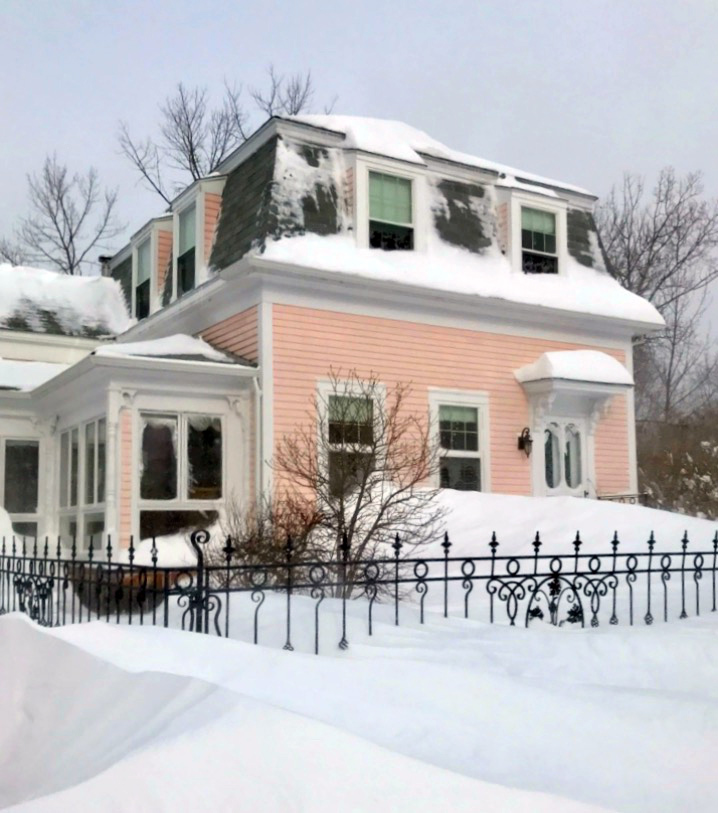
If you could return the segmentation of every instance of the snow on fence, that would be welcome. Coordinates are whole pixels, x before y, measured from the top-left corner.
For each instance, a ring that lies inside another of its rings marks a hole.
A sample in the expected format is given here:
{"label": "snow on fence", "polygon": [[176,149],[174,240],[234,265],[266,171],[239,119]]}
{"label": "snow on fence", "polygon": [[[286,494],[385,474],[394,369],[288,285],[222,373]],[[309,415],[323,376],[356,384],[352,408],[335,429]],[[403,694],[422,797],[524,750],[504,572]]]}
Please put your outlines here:
{"label": "snow on fence", "polygon": [[[59,543],[53,554],[47,542],[14,538],[0,546],[0,614],[21,611],[46,627],[93,621],[172,627],[201,633],[243,638],[256,644],[278,642],[291,651],[298,622],[315,653],[319,652],[321,627],[332,626],[335,645],[344,650],[349,646],[347,619],[362,620],[363,634],[373,635],[378,624],[418,623],[457,615],[466,619],[529,627],[538,623],[575,627],[663,622],[708,610],[716,612],[717,532],[708,550],[693,551],[685,534],[677,551],[656,552],[653,533],[643,550],[624,551],[616,534],[606,553],[583,553],[579,534],[566,555],[545,554],[538,533],[532,545],[532,555],[502,555],[494,534],[487,556],[453,557],[448,534],[442,539],[443,557],[404,558],[401,538],[397,534],[386,557],[367,560],[352,560],[346,539],[337,558],[306,561],[297,556],[290,538],[276,564],[242,564],[230,538],[213,549],[222,555],[207,557],[210,534],[202,529],[189,535],[194,559],[163,566],[154,541],[147,552],[131,547],[115,558],[111,542],[80,555],[74,543],[67,555]],[[261,624],[266,613],[272,633]]]}

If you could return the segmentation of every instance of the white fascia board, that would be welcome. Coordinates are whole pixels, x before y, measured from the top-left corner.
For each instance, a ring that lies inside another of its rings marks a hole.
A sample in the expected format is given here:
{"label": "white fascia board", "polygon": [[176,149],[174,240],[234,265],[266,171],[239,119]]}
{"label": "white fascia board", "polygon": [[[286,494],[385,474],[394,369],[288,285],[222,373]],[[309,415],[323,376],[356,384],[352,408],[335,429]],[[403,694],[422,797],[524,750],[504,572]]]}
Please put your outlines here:
{"label": "white fascia board", "polygon": [[0,329],[0,343],[24,344],[85,350],[89,352],[100,345],[112,341],[115,337],[83,337],[36,333],[13,330]]}
{"label": "white fascia board", "polygon": [[[317,291],[328,292],[338,285],[344,298],[356,297],[365,298],[371,293],[378,301],[387,302],[393,298],[406,306],[423,307],[431,310],[455,313],[500,323],[569,330],[581,335],[588,334],[624,339],[660,330],[662,325],[515,302],[503,299],[463,294],[384,280],[378,280],[298,265],[288,265],[253,255],[243,259],[268,276],[295,286],[301,281],[313,284],[314,296],[318,298]],[[230,280],[234,272],[231,267],[221,274]]]}
{"label": "white fascia board", "polygon": [[526,393],[532,395],[563,392],[567,393],[591,396],[608,396],[627,392],[633,390],[633,384],[623,384],[607,383],[560,378],[548,378],[527,382],[519,382]]}

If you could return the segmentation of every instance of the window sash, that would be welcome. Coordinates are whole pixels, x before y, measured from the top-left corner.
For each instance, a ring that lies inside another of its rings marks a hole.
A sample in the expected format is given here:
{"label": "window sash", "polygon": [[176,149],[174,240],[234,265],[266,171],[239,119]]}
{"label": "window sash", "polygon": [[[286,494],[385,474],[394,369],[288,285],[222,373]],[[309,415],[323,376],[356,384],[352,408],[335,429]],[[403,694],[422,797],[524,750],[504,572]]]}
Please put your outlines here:
{"label": "window sash", "polygon": [[[141,468],[139,494],[140,504],[148,510],[174,506],[171,510],[179,510],[175,506],[205,504],[221,501],[224,495],[225,479],[224,463],[225,457],[225,442],[224,421],[220,415],[205,413],[166,413],[143,411],[140,415],[141,432],[140,453]],[[145,477],[148,471],[150,448],[145,448],[145,432],[148,425],[154,423],[158,429],[163,422],[170,431],[173,455],[162,461],[156,461],[153,465],[155,474],[169,470],[171,482],[165,482],[166,488],[153,492],[149,480]],[[198,436],[211,430],[215,433],[215,444],[220,444],[213,449],[201,449],[196,443]],[[214,471],[209,467],[202,473],[201,466],[213,463],[215,467]],[[193,471],[200,474],[201,480],[193,479]],[[143,489],[143,477],[146,483]]]}
{"label": "window sash", "polygon": [[150,280],[151,274],[151,238],[147,238],[137,249],[137,278],[136,285],[138,286],[142,283]]}
{"label": "window sash", "polygon": [[413,222],[412,201],[412,180],[378,172],[369,172],[369,200],[370,220],[406,226],[411,226]]}
{"label": "window sash", "polygon": [[4,506],[9,515],[21,515],[32,516],[38,514],[39,502],[39,477],[40,471],[39,448],[39,441],[28,439],[5,439],[4,472]]}
{"label": "window sash", "polygon": [[348,445],[368,446],[372,444],[374,439],[374,404],[372,399],[359,396],[341,395],[330,395],[328,399],[328,437],[329,443],[340,447]]}
{"label": "window sash", "polygon": [[178,248],[177,255],[181,256],[192,249],[196,247],[196,206],[194,204],[184,210],[179,214],[178,237]]}

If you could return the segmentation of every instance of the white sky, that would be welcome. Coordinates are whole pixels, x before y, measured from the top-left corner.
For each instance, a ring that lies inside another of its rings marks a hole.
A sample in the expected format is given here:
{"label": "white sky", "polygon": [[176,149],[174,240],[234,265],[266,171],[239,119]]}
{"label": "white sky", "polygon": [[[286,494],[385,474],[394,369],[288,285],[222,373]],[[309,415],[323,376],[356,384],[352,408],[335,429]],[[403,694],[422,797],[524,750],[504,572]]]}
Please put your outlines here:
{"label": "white sky", "polygon": [[260,85],[268,62],[287,72],[311,68],[317,84],[317,107],[337,93],[336,112],[400,119],[425,130],[451,147],[588,188],[603,196],[626,169],[652,175],[669,163],[681,173],[702,169],[708,193],[718,196],[718,2],[714,0],[511,0],[365,0],[361,3],[318,0],[271,2],[196,0],[102,2],[98,0],[0,0],[0,111],[1,155],[0,234],[8,234],[26,204],[25,174],[38,168],[52,150],[77,170],[96,165],[105,184],[120,186],[122,218],[130,233],[163,208],[161,200],[138,187],[131,170],[117,151],[117,120],[126,119],[135,135],[149,134],[157,120],[157,106],[180,80],[221,89],[222,79]]}

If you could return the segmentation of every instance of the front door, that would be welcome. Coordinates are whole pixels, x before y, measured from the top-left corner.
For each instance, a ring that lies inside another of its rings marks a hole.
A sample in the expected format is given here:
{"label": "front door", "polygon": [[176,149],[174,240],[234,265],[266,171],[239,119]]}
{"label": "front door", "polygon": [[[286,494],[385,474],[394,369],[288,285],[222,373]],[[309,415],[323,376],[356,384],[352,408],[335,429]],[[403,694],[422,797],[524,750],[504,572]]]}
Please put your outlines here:
{"label": "front door", "polygon": [[581,419],[562,418],[549,418],[545,423],[543,435],[543,476],[545,491],[547,495],[568,494],[582,496],[588,491],[586,469],[587,454],[585,421]]}

